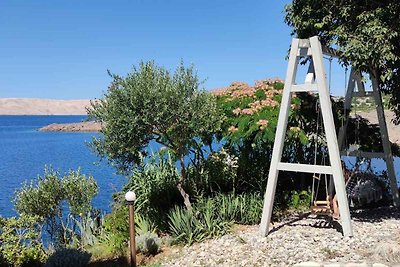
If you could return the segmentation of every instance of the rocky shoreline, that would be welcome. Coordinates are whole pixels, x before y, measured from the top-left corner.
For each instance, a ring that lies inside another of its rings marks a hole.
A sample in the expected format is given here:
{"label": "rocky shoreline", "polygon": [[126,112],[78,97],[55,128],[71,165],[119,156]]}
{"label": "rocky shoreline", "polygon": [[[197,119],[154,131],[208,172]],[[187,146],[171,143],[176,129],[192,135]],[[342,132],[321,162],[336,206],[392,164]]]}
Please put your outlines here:
{"label": "rocky shoreline", "polygon": [[38,131],[45,132],[96,132],[100,131],[101,127],[101,124],[96,122],[79,122],[81,123],[76,123],[56,124],[51,124],[44,127],[38,129]]}
{"label": "rocky shoreline", "polygon": [[273,229],[267,237],[259,236],[259,226],[248,226],[217,239],[210,240],[190,246],[175,250],[169,253],[168,258],[160,262],[162,266],[305,266],[381,266],[400,266],[400,209],[392,207],[352,212],[352,218],[354,237],[350,238],[342,236],[340,224],[323,218],[304,217],[304,218],[293,217],[274,225]]}

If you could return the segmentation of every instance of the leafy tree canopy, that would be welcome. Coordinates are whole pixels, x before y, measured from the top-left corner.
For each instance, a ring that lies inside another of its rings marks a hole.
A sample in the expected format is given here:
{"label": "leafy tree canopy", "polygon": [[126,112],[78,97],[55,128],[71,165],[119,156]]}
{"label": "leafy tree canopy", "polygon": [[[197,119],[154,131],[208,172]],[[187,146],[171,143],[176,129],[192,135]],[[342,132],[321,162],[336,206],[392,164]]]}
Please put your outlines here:
{"label": "leafy tree canopy", "polygon": [[169,149],[181,163],[181,177],[178,188],[185,200],[185,205],[190,206],[187,195],[182,188],[182,184],[185,179],[185,166],[184,157],[192,151],[201,150],[202,144],[211,144],[213,134],[220,128],[221,120],[215,98],[210,94],[200,89],[200,82],[192,67],[185,67],[182,63],[172,74],[164,68],[157,66],[153,61],[142,63],[124,78],[115,74],[111,74],[112,80],[110,87],[101,99],[92,103],[89,114],[94,119],[103,123],[102,136],[93,140],[93,144],[99,155],[107,157],[111,163],[121,170],[129,171],[140,163],[143,156],[147,154],[149,141],[155,140]]}
{"label": "leafy tree canopy", "polygon": [[293,0],[292,4],[286,6],[286,23],[293,28],[291,32],[299,38],[307,38],[318,35],[322,44],[336,48],[341,52],[340,60],[344,65],[349,65],[363,72],[367,72],[377,77],[380,90],[391,95],[391,107],[396,113],[396,122],[400,124],[400,6],[400,2],[395,0],[378,1],[374,0],[350,0],[346,1],[338,0],[327,1],[307,0]]}

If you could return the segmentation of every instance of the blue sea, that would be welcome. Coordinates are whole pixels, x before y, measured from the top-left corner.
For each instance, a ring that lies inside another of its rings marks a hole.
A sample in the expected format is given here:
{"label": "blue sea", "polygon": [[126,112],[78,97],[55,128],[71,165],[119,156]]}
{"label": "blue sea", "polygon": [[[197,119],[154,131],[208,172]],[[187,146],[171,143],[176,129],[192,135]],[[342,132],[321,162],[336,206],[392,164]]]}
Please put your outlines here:
{"label": "blue sea", "polygon": [[96,133],[76,133],[54,132],[38,132],[37,129],[52,123],[66,123],[79,122],[85,120],[86,116],[0,116],[0,208],[0,215],[4,217],[16,215],[12,202],[15,191],[25,182],[37,178],[38,175],[43,175],[45,166],[52,166],[53,169],[58,170],[62,173],[71,169],[76,170],[80,168],[82,173],[86,175],[93,175],[97,182],[99,187],[99,192],[92,202],[94,206],[106,212],[110,211],[112,200],[112,194],[121,189],[122,185],[126,182],[126,178],[116,174],[116,170],[108,165],[106,161],[100,162],[94,153],[90,149],[87,144]]}
{"label": "blue sea", "polygon": [[[97,182],[99,187],[99,194],[94,198],[93,205],[98,208],[106,212],[110,211],[112,200],[112,194],[120,189],[126,181],[125,177],[116,174],[116,170],[108,165],[107,162],[100,162],[96,156],[89,148],[87,144],[95,133],[38,132],[37,129],[52,123],[64,123],[79,122],[85,120],[86,116],[0,116],[0,210],[0,216],[6,217],[16,215],[12,202],[15,191],[24,183],[33,179],[37,178],[38,175],[43,175],[45,166],[51,166],[62,173],[71,169],[76,169],[81,168],[82,173],[88,175],[93,175]],[[385,169],[385,165],[382,159],[373,161],[375,170],[379,171]],[[400,158],[395,158],[395,164],[396,174],[399,185],[400,173]]]}

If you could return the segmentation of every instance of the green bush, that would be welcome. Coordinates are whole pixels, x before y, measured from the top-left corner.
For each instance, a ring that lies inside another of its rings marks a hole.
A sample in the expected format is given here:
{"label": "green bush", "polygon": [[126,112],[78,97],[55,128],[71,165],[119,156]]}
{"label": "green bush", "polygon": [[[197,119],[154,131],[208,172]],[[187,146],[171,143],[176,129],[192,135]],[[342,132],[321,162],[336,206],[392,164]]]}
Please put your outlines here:
{"label": "green bush", "polygon": [[205,238],[201,221],[195,216],[193,210],[188,210],[182,207],[176,206],[170,211],[168,215],[169,223],[169,231],[174,239],[175,243],[183,243],[191,245],[192,243],[201,241]]}
{"label": "green bush", "polygon": [[160,251],[161,241],[157,235],[157,234],[150,232],[146,232],[145,233],[141,233],[141,234],[136,236],[136,248],[138,252],[141,252],[147,255],[154,255],[156,254]]}
{"label": "green bush", "polygon": [[6,218],[0,218],[0,266],[13,266],[17,267],[22,266],[40,266],[46,257],[43,247],[40,241],[40,237],[41,233],[39,224],[37,223],[40,219],[34,216],[28,216],[24,215],[17,218],[16,217]]}
{"label": "green bush", "polygon": [[87,177],[78,171],[70,171],[61,177],[59,173],[49,168],[45,168],[44,175],[33,181],[29,184],[25,183],[16,193],[14,200],[16,210],[21,214],[25,214],[40,217],[44,219],[46,223],[45,225],[52,241],[58,246],[65,246],[69,244],[73,241],[77,234],[74,230],[77,227],[75,222],[83,220],[92,208],[91,203],[92,198],[96,195],[98,190],[96,182],[92,176]]}
{"label": "green bush", "polygon": [[288,194],[288,199],[287,201],[288,205],[288,209],[295,210],[305,210],[310,208],[311,200],[311,192],[307,190],[302,190],[300,191],[290,191]]}
{"label": "green bush", "polygon": [[154,223],[150,221],[150,220],[139,213],[136,213],[135,216],[136,234],[140,236],[141,235],[148,233],[156,233],[156,227]]}
{"label": "green bush", "polygon": [[215,193],[235,192],[237,185],[237,177],[238,159],[235,155],[231,155],[226,149],[222,148],[219,151],[211,153],[208,158],[203,160],[197,165],[188,167],[188,188],[193,191],[191,195],[198,196],[209,196],[217,194]]}
{"label": "green bush", "polygon": [[99,238],[100,242],[106,245],[108,251],[113,254],[122,255],[125,253],[128,245],[127,241],[129,240],[129,228],[128,213],[128,209],[126,205],[115,205],[113,208],[111,213],[106,215],[104,219],[103,228],[103,234]]}
{"label": "green bush", "polygon": [[142,161],[142,165],[134,171],[133,175],[129,179],[128,183],[123,188],[123,192],[130,190],[135,191],[137,198],[135,202],[136,212],[144,215],[162,229],[166,227],[165,221],[167,216],[166,213],[175,205],[182,202],[182,198],[176,187],[176,184],[180,178],[175,163],[168,153],[164,156],[157,154],[153,154],[147,159]]}

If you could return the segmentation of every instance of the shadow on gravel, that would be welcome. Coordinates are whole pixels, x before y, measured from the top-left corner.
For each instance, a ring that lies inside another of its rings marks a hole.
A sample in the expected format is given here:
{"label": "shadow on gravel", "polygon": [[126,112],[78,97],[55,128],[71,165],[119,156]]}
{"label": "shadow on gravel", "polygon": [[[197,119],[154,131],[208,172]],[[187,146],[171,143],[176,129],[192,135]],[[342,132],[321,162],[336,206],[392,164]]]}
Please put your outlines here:
{"label": "shadow on gravel", "polygon": [[[309,226],[314,228],[333,229],[342,234],[343,234],[343,230],[341,225],[338,221],[334,221],[331,217],[327,216],[320,215],[315,217],[310,217],[310,212],[307,213],[304,213],[286,220],[285,222],[281,222],[278,226],[274,226],[274,228],[269,231],[269,235],[270,234],[279,230],[285,226]],[[393,219],[400,220],[400,207],[382,207],[358,210],[351,210],[351,217],[353,221],[374,223],[381,222],[384,220]],[[300,222],[304,219],[315,219],[315,222]]]}
{"label": "shadow on gravel", "polygon": [[[334,229],[338,232],[342,234],[343,234],[342,226],[336,221],[332,220],[332,218],[328,216],[319,215],[315,217],[310,217],[311,212],[306,212],[308,213],[304,213],[300,214],[296,217],[289,219],[270,230],[269,233],[270,234],[279,230],[283,227],[286,226],[296,227],[301,226],[309,226],[314,228],[327,229]],[[315,222],[311,223],[310,222],[304,223],[300,222],[304,219],[315,219]]]}
{"label": "shadow on gravel", "polygon": [[374,223],[378,222],[382,222],[384,220],[393,219],[400,220],[400,207],[397,207],[391,206],[389,207],[383,207],[367,209],[359,210],[352,210],[351,212],[351,216],[354,221],[367,222]]}
{"label": "shadow on gravel", "polygon": [[[296,217],[289,219],[286,221],[280,224],[269,231],[269,234],[277,231],[283,227],[286,226],[296,227],[297,226],[308,226],[316,228],[330,229],[334,229],[339,232],[343,234],[343,231],[341,226],[338,222],[334,221],[329,217],[325,216],[317,216],[313,218],[309,217],[310,216],[310,212],[306,213],[304,213],[300,214]],[[313,223],[303,223],[300,221],[304,219],[313,219],[317,220]]]}

